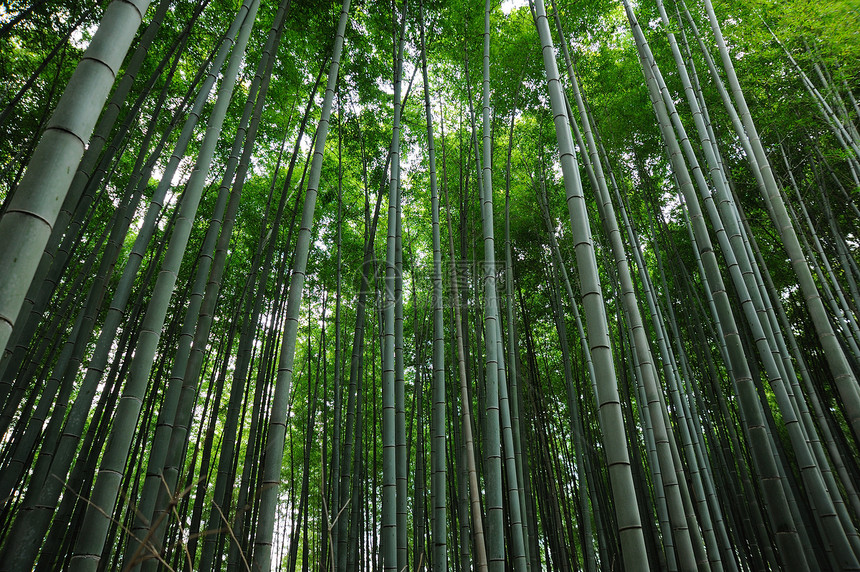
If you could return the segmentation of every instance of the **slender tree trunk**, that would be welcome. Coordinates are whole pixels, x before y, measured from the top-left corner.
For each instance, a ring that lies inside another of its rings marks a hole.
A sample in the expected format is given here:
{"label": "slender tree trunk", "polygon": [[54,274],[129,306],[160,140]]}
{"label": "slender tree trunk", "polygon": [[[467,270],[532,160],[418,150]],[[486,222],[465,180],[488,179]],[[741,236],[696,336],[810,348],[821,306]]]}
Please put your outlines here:
{"label": "slender tree trunk", "polygon": [[602,293],[598,277],[596,261],[578,169],[576,164],[570,129],[553,49],[549,26],[542,0],[535,0],[536,23],[540,36],[557,137],[574,242],[588,327],[589,344],[597,375],[599,414],[614,495],[618,530],[621,537],[625,568],[648,570],[648,561],[630,465],[619,402]]}
{"label": "slender tree trunk", "polygon": [[439,207],[439,197],[436,173],[436,156],[427,62],[424,23],[424,4],[421,0],[419,11],[422,60],[422,70],[430,175],[432,240],[433,256],[432,292],[433,310],[433,342],[431,392],[431,460],[432,550],[431,554],[433,570],[447,572],[447,537],[446,458],[446,437],[445,424],[446,406],[445,383],[445,336],[443,320],[443,302],[441,241]]}
{"label": "slender tree trunk", "polygon": [[263,570],[270,568],[274,518],[280,486],[280,471],[284,448],[286,407],[289,396],[293,370],[297,327],[309,251],[314,212],[329,121],[350,5],[350,0],[344,0],[335,37],[327,85],[314,150],[314,156],[307,187],[296,249],[296,258],[291,276],[286,320],[273,402],[273,407],[267,434],[265,463],[262,470],[262,489],[260,494],[261,510],[255,542],[254,565]]}

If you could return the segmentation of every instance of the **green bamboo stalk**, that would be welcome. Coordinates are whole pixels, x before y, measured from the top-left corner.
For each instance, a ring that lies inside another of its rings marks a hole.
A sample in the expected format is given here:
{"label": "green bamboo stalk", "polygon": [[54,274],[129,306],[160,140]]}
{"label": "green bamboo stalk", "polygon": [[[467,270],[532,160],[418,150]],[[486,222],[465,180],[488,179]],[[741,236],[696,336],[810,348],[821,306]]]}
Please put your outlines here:
{"label": "green bamboo stalk", "polygon": [[[837,523],[835,509],[830,497],[826,492],[823,477],[808,445],[809,438],[803,424],[799,423],[799,412],[787,384],[791,382],[781,360],[776,336],[755,278],[752,260],[748,255],[739,224],[739,220],[722,172],[700,108],[674,35],[668,31],[669,39],[702,144],[712,175],[722,217],[729,235],[730,246],[723,244],[723,252],[731,251],[736,255],[743,278],[737,277],[737,271],[733,272],[733,280],[744,305],[746,318],[752,329],[771,384],[774,390],[801,467],[801,473],[806,483],[814,505],[820,512],[828,531],[827,536],[840,545],[843,553],[850,552],[844,530]],[[661,1],[657,2],[665,26],[669,26],[669,21]],[[717,215],[712,213],[711,218],[715,222]],[[751,302],[755,310],[750,307]]]}
{"label": "green bamboo stalk", "polygon": [[585,203],[577,165],[547,17],[542,0],[535,0],[536,23],[540,36],[548,86],[551,100],[573,236],[588,327],[588,339],[597,377],[600,428],[603,435],[615,503],[617,523],[626,569],[648,570],[648,561],[625,437],[603,299]]}
{"label": "green bamboo stalk", "polygon": [[433,263],[432,286],[433,316],[433,338],[431,392],[432,396],[431,413],[431,466],[432,542],[431,559],[434,571],[446,572],[448,568],[447,553],[447,542],[446,451],[445,411],[446,407],[445,384],[445,338],[443,308],[444,297],[442,281],[442,266],[439,197],[436,169],[436,155],[427,61],[424,19],[424,4],[421,0],[419,7],[419,18],[422,64],[422,77],[424,85],[424,97],[430,180]]}
{"label": "green bamboo stalk", "polygon": [[[68,416],[57,445],[41,452],[24,504],[24,509],[16,520],[11,534],[20,539],[12,544],[25,548],[17,550],[14,556],[17,563],[32,562],[39,543],[25,539],[43,537],[72,462],[91,404],[93,396],[102,377],[111,347],[148,244],[154,232],[157,217],[176,169],[192,135],[195,126],[216,77],[215,72],[223,64],[245,12],[240,12],[221,44],[220,51],[214,60],[208,76],[201,88],[183,128],[159,185],[151,198],[149,207],[117,286],[85,376]],[[49,473],[56,477],[48,478]],[[146,184],[141,177],[141,184]]]}
{"label": "green bamboo stalk", "polygon": [[855,438],[860,439],[860,386],[834,333],[801,246],[778,187],[739,82],[718,21],[710,0],[705,0],[705,6],[732,93],[745,131],[748,135],[753,154],[765,184],[766,193],[765,202],[770,205],[774,222],[778,229],[802,291],[818,337],[833,375],[835,384],[845,407]]}
{"label": "green bamboo stalk", "polygon": [[[460,385],[462,437],[468,485],[472,522],[472,539],[475,545],[476,566],[479,572],[487,572],[488,564],[480,496],[475,449],[472,428],[471,400],[469,396],[466,354],[464,346],[464,321],[461,313],[458,277],[452,264],[452,273],[450,281],[455,317],[455,333],[457,349],[458,375]],[[455,252],[451,219],[451,211],[447,183],[442,188],[445,195],[449,248],[451,255]],[[443,150],[444,148],[444,129],[443,131]]]}
{"label": "green bamboo stalk", "polygon": [[[613,205],[609,196],[600,164],[595,161],[598,198],[597,204],[606,232],[610,239],[620,282],[622,303],[628,320],[632,340],[638,357],[637,366],[647,399],[646,403],[649,409],[660,462],[662,482],[666,492],[673,537],[677,543],[680,569],[691,570],[697,567],[690,530],[696,523],[688,525],[682,502],[681,483],[686,487],[686,481],[683,472],[676,473],[673,457],[678,455],[677,450],[670,441],[662,409],[666,408],[662,401],[655,366],[641,316],[627,260],[626,250],[622,242]],[[592,159],[599,158],[592,138],[589,147]],[[580,111],[583,122],[588,121],[581,106]],[[569,76],[574,77],[569,64]],[[590,128],[585,135],[590,138]],[[566,61],[570,62],[568,54]]]}
{"label": "green bamboo stalk", "polygon": [[[122,202],[108,226],[110,230],[106,249],[100,247],[93,252],[92,257],[103,252],[95,277],[87,292],[87,296],[76,320],[81,320],[75,326],[66,341],[40,396],[38,405],[28,423],[26,432],[16,444],[11,466],[5,465],[0,481],[0,498],[8,498],[15,483],[26,467],[50,407],[58,414],[52,417],[47,430],[43,432],[43,447],[54,448],[62,420],[59,411],[64,414],[74,385],[67,377],[70,371],[76,372],[89,337],[110,276],[119,254],[121,245],[146,185],[139,183],[141,179],[149,179],[149,174],[180,112],[184,110],[187,99],[180,106],[165,134],[149,158],[148,164],[143,165],[151,139],[155,134],[157,122],[167,93],[166,87],[161,91],[133,169],[133,173]],[[17,399],[10,399],[0,421],[0,430],[4,430],[6,418],[11,422],[12,410],[9,405],[18,405]],[[175,58],[167,78],[172,78],[179,60]],[[85,270],[79,273],[79,280],[90,273]],[[30,386],[33,382],[30,377],[25,383]],[[166,57],[159,68],[159,73],[166,62]],[[55,403],[54,399],[59,389],[60,395]],[[81,288],[72,288],[71,292],[76,292]]]}
{"label": "green bamboo stalk", "polygon": [[[143,539],[154,522],[161,523],[152,536],[157,548],[169,515],[162,513],[168,503],[166,492],[176,486],[178,458],[187,446],[188,427],[197,393],[203,350],[207,343],[226,261],[226,256],[259,123],[268,88],[268,79],[274,62],[272,51],[278,39],[289,0],[285,0],[280,6],[269,32],[262,56],[249,89],[249,93],[221,184],[215,208],[205,235],[193,288],[187,307],[183,330],[171,374],[169,387],[159,412],[159,419],[150,452],[150,464],[137,512],[138,526],[131,531]],[[218,511],[213,511],[208,528],[220,528]],[[136,543],[131,541],[126,551],[126,562],[131,562]],[[216,503],[225,507],[224,498],[216,497]],[[232,186],[232,192],[228,192],[234,172],[237,178]],[[146,562],[147,569],[156,563],[152,559]],[[206,569],[205,560],[201,559],[201,568]]]}
{"label": "green bamboo stalk", "polygon": [[492,159],[492,132],[490,102],[490,0],[486,0],[484,10],[483,57],[483,98],[482,109],[483,137],[483,162],[481,204],[484,252],[483,269],[484,295],[484,335],[486,346],[484,439],[485,479],[485,500],[487,516],[487,561],[490,572],[501,572],[505,567],[503,494],[499,398],[499,361],[497,340],[500,330],[498,323],[498,306],[496,284],[495,248],[493,214]]}
{"label": "green bamboo stalk", "polygon": [[[860,356],[860,347],[856,344],[860,343],[860,330],[852,310],[845,297],[845,293],[835,274],[829,258],[822,244],[801,194],[798,185],[793,185],[800,212],[803,216],[803,221],[811,236],[812,240],[811,246],[804,235],[803,241],[813,260],[820,259],[819,270],[819,277],[822,281],[822,287],[830,290],[830,294],[827,294],[839,329],[843,331],[846,339],[856,358]],[[801,220],[797,220],[798,226]]]}
{"label": "green bamboo stalk", "polygon": [[271,413],[266,438],[266,455],[262,473],[261,508],[256,531],[253,565],[264,570],[270,568],[274,520],[280,486],[280,472],[284,449],[286,412],[292,378],[298,320],[310,246],[311,232],[325,146],[350,4],[350,0],[344,0],[341,10],[333,48],[325,96],[316,137],[313,160],[309,176],[295,254],[295,259],[291,276],[286,319]]}
{"label": "green bamboo stalk", "polygon": [[[504,232],[505,260],[505,283],[506,315],[508,322],[507,337],[508,359],[508,378],[510,382],[510,395],[508,400],[510,407],[512,446],[509,457],[512,456],[516,474],[516,494],[519,506],[519,519],[521,523],[523,542],[522,550],[526,571],[531,567],[530,548],[528,538],[531,531],[526,518],[527,513],[524,489],[525,472],[523,464],[520,419],[520,407],[519,372],[515,312],[513,260],[511,244],[510,221],[511,159],[513,148],[513,138],[516,109],[512,109],[511,116],[505,174],[505,228]],[[519,85],[514,99],[518,99]]]}
{"label": "green bamboo stalk", "polygon": [[340,524],[333,521],[340,516],[341,438],[342,429],[343,389],[341,357],[342,353],[342,328],[341,324],[342,292],[341,286],[343,265],[342,260],[343,202],[343,158],[342,151],[343,129],[343,111],[340,96],[338,102],[338,175],[336,255],[336,271],[335,332],[333,398],[333,415],[331,449],[331,481],[325,514],[326,531],[330,545],[328,555],[332,572],[338,562],[338,548]]}
{"label": "green bamboo stalk", "polygon": [[[658,344],[664,363],[664,369],[675,410],[680,418],[679,423],[683,444],[696,499],[703,523],[703,529],[712,566],[718,568],[724,566],[731,570],[738,570],[725,527],[720,506],[713,485],[712,470],[703,451],[705,444],[701,438],[702,430],[695,400],[691,399],[689,389],[684,387],[694,378],[686,364],[686,355],[679,330],[673,302],[670,298],[669,289],[665,276],[664,265],[652,226],[653,246],[668,311],[669,319],[665,319],[658,304],[654,286],[642,260],[640,242],[629,219],[619,192],[615,188],[615,193],[639,270],[652,320],[658,333]],[[664,327],[668,321],[675,340],[677,354],[672,351]],[[679,370],[678,359],[682,361],[684,374]]]}
{"label": "green bamboo stalk", "polygon": [[[142,34],[136,48],[100,118],[78,167],[38,267],[19,314],[23,320],[13,333],[4,359],[0,361],[0,379],[5,378],[3,372],[16,370],[33,335],[68,263],[73,250],[78,245],[84,217],[95,200],[94,191],[103,183],[108,163],[123,154],[117,152],[124,142],[128,144],[127,132],[137,119],[138,112],[151,87],[160,76],[163,63],[151,74],[145,87],[129,111],[100,161],[99,157],[131,89],[169,6],[169,2],[162,1],[157,7],[151,21]],[[190,30],[206,3],[202,2],[162,61],[166,62],[173,52],[181,48]],[[0,382],[0,394],[5,390]]]}
{"label": "green bamboo stalk", "polygon": [[402,279],[397,272],[402,270],[402,264],[398,266],[399,236],[401,229],[400,143],[401,127],[403,54],[405,43],[405,7],[394,64],[394,94],[393,127],[390,151],[391,159],[391,169],[389,183],[384,292],[382,354],[382,423],[383,458],[382,515],[381,541],[383,566],[385,570],[401,570],[404,557],[401,550],[401,528],[400,510],[401,503],[399,482],[400,470],[398,440],[401,428],[399,411],[402,397],[401,375],[402,369],[402,341]]}
{"label": "green bamboo stalk", "polygon": [[[692,183],[677,140],[671,130],[669,117],[650,63],[643,59],[643,68],[654,108],[673,164],[673,169],[684,195],[706,275],[712,291],[716,309],[720,316],[720,320],[732,370],[738,385],[740,401],[753,448],[753,459],[762,478],[762,486],[770,507],[769,515],[776,531],[777,544],[788,560],[800,567],[808,566],[783,487],[779,478],[779,473],[762,415],[761,407],[753,384],[749,367],[737,334],[737,327],[723,284],[722,278]],[[641,42],[641,32],[634,18],[630,18],[635,35],[639,33]]]}
{"label": "green bamboo stalk", "polygon": [[150,375],[156,350],[179,269],[186,247],[216,146],[259,4],[256,0],[251,1],[221,84],[198,159],[179,208],[180,213],[148,307],[130,370],[130,375],[118,406],[116,416],[100,467],[99,472],[83,525],[89,534],[78,539],[71,563],[71,570],[95,570],[110,522],[106,515],[111,513],[119,491],[119,485],[137,423],[142,401]]}
{"label": "green bamboo stalk", "polygon": [[[557,322],[560,339],[566,382],[570,420],[570,430],[574,440],[574,460],[577,471],[577,480],[581,489],[587,489],[589,480],[585,469],[586,443],[584,436],[581,407],[575,388],[571,366],[565,325],[562,319]],[[541,171],[540,192],[538,196],[541,209],[547,228],[547,234],[553,255],[553,269],[560,276],[567,295],[568,305],[572,310],[588,378],[592,384],[596,383],[596,376],[578,306],[554,231],[555,225],[547,208],[542,169]],[[581,494],[579,500],[581,505],[580,510],[586,520],[581,524],[584,549],[585,569],[591,571],[596,570],[597,562],[593,544],[593,534],[590,519],[591,510],[588,506],[589,500],[596,505],[595,500],[588,495]]]}
{"label": "green bamboo stalk", "polygon": [[0,264],[4,269],[0,282],[0,347],[5,349],[27,292],[36,273],[42,252],[47,244],[74,175],[117,74],[149,4],[149,0],[113,1],[107,8],[97,31],[78,65],[33,154],[27,170],[6,210],[0,218]]}

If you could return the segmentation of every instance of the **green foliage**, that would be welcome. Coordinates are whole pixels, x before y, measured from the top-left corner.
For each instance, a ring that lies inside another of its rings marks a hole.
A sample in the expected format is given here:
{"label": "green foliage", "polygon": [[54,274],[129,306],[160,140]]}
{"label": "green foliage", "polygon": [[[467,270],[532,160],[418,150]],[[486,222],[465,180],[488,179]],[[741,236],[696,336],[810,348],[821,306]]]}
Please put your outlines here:
{"label": "green foliage", "polygon": [[[427,431],[418,425],[417,394],[424,391],[422,419],[430,419],[429,379],[432,373],[430,181],[419,57],[417,2],[353,2],[322,166],[298,336],[280,492],[281,549],[291,542],[292,526],[308,532],[295,553],[321,570],[328,557],[326,523],[342,503],[331,497],[333,486],[358,486],[342,519],[361,510],[361,553],[372,570],[381,499],[381,332],[389,149],[392,135],[394,53],[402,10],[406,9],[404,91],[415,74],[402,114],[405,352],[410,476],[419,462],[417,440],[429,451]],[[516,310],[524,449],[535,464],[524,468],[533,487],[559,480],[561,515],[531,497],[535,531],[550,558],[583,558],[581,531],[574,495],[586,494],[603,523],[601,563],[615,564],[613,510],[597,411],[571,306],[582,301],[542,56],[531,10],[502,3],[492,7],[490,68],[496,260],[503,260],[506,161],[511,145],[510,206],[514,299],[499,299]],[[167,534],[178,543],[197,533],[212,509],[213,490],[232,397],[241,404],[230,496],[237,503],[243,485],[254,516],[259,482],[241,483],[243,471],[253,480],[264,456],[265,432],[304,193],[340,2],[291,1],[238,210],[200,379],[185,463],[186,506]],[[603,167],[615,175],[662,312],[679,314],[672,352],[683,348],[700,417],[707,420],[702,453],[725,473],[747,471],[747,437],[726,435],[722,424],[738,424],[735,391],[704,290],[673,172],[659,131],[623,7],[608,0],[556,1],[579,81],[606,156]],[[781,145],[815,227],[797,224],[803,237],[821,233],[826,255],[840,258],[827,216],[834,220],[855,260],[860,229],[846,197],[858,198],[849,151],[839,144],[785,53],[785,49],[835,107],[837,92],[855,129],[859,122],[850,99],[860,82],[860,21],[851,0],[728,1],[716,6],[735,65],[774,171],[796,207],[800,207],[782,161]],[[25,358],[7,378],[28,380],[3,412],[2,467],[6,467],[34,409],[43,397],[61,422],[68,404],[43,391],[94,281],[80,270],[98,266],[101,241],[133,180],[135,165],[168,129],[167,150],[179,135],[170,119],[239,7],[235,0],[211,0],[176,55],[176,73],[168,84],[166,72],[147,83],[160,61],[173,49],[197,2],[174,2],[136,80],[127,104],[149,89],[115,155],[105,155],[106,176],[92,209],[80,213],[81,233],[32,339],[21,341]],[[475,2],[428,0],[424,3],[438,181],[450,198],[450,210],[442,199],[442,269],[462,267],[468,370],[480,464],[484,386],[481,261],[485,258],[469,96],[480,143],[483,12]],[[55,0],[36,3],[20,22],[0,33],[0,201],[4,209],[58,99],[101,15],[101,9]],[[844,407],[830,378],[779,234],[688,22],[671,21],[672,32],[686,38],[726,171],[811,370],[841,451],[856,452]],[[143,411],[159,409],[209,219],[276,5],[263,2],[209,173],[207,186],[179,274]],[[650,519],[656,496],[636,381],[615,266],[582,158],[587,150],[577,149],[618,376],[634,395],[622,397],[628,422],[639,431],[625,437],[643,459],[637,491]],[[132,303],[145,309],[172,230],[168,223],[183,195],[213,103],[206,104],[136,281]],[[693,122],[656,6],[643,1],[637,12],[686,129],[693,135]],[[167,151],[155,168],[122,247],[95,318],[94,340],[140,227],[145,206],[163,172]],[[118,523],[132,518],[135,493],[143,481],[153,424],[143,418],[122,486],[131,496],[115,510]],[[352,350],[362,359],[356,380],[363,405],[356,412],[362,440],[351,445],[359,458],[344,456],[346,480],[331,474],[333,459],[344,452]],[[591,489],[574,479],[576,462],[564,454],[571,446],[569,382],[582,399],[582,433],[591,440],[587,458]],[[551,268],[553,254],[540,205],[544,191],[576,300],[570,300]],[[470,518],[454,509],[461,457],[452,435],[462,403],[452,398],[449,405],[450,520]],[[446,377],[452,391],[460,383],[450,297],[446,298]],[[566,380],[554,311],[557,296],[567,329],[575,379]],[[250,370],[241,396],[231,395],[242,336],[249,336]],[[23,471],[1,516],[6,529],[14,522],[33,469]],[[370,275],[363,346],[352,348],[364,271]],[[91,411],[92,459],[99,458],[112,417]],[[74,399],[94,343],[86,336],[78,360],[66,398]],[[111,380],[124,384],[127,349],[117,341],[109,364]],[[703,10],[690,0],[690,8],[710,55],[720,62]],[[336,359],[340,367],[340,451],[333,450]],[[773,414],[777,436],[786,429],[773,392],[765,383],[760,397]],[[362,264],[379,193],[382,210],[371,246],[372,268]],[[8,1],[0,6],[0,27],[29,6]],[[300,521],[299,498],[307,460],[309,514]],[[340,354],[334,350],[335,296],[341,289]],[[267,248],[272,248],[273,268],[255,284],[248,279],[261,269]],[[119,567],[124,543],[116,537],[106,554]],[[838,262],[836,282],[846,282],[854,270]],[[449,252],[445,214],[452,218],[455,252]],[[643,309],[648,336],[656,339],[657,323]],[[252,551],[251,515],[240,542]],[[645,286],[630,263],[642,309]],[[747,556],[749,543],[732,535],[737,553]],[[310,109],[304,137],[296,142],[305,108]],[[165,108],[153,119],[160,90],[165,89]],[[123,328],[135,329],[135,313],[129,307]],[[667,418],[677,426],[683,421],[672,404]],[[224,507],[234,525],[241,517],[234,507]],[[455,558],[454,528],[450,526],[449,557]],[[659,538],[659,523],[647,522],[652,538]],[[261,300],[261,316],[249,315],[256,300]],[[726,507],[738,499],[720,490]],[[26,458],[39,459],[38,440]],[[285,175],[292,160],[296,166],[288,184]],[[698,139],[692,146],[705,167]],[[570,92],[575,121],[582,122]],[[656,265],[666,268],[665,286]],[[273,220],[282,201],[283,218]]]}

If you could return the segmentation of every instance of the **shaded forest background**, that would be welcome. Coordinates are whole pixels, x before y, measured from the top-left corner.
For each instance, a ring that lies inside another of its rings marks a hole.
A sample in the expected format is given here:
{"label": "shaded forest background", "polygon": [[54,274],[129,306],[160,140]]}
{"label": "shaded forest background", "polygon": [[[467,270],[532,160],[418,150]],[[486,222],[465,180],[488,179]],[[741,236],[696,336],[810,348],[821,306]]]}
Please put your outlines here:
{"label": "shaded forest background", "polygon": [[0,569],[375,570],[860,570],[860,257],[860,104],[860,9],[853,1],[559,0],[552,2],[373,1],[261,3],[257,0],[167,0],[102,3],[37,0],[0,3],[0,347]]}

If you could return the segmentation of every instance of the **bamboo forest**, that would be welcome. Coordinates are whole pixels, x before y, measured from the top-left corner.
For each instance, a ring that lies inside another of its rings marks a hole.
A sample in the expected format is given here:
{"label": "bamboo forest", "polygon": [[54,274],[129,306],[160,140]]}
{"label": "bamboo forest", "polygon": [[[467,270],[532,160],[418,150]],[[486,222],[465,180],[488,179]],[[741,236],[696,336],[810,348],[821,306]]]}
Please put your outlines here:
{"label": "bamboo forest", "polygon": [[296,571],[403,572],[860,571],[860,4],[855,0],[435,0],[3,0],[0,4],[0,561],[0,571]]}

